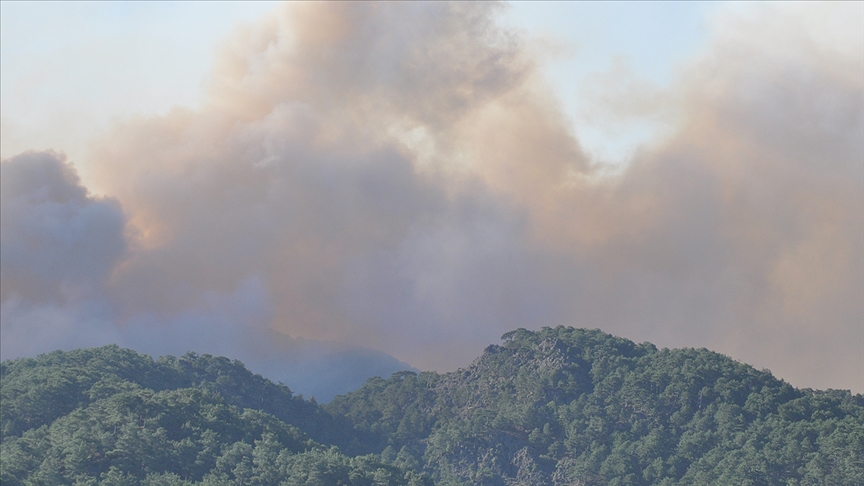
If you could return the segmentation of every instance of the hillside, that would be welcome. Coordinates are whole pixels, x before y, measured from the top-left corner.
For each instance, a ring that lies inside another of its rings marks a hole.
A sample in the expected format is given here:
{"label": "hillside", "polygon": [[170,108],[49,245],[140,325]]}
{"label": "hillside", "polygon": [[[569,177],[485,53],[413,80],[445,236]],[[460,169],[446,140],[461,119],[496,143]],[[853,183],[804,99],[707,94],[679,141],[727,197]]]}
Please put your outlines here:
{"label": "hillside", "polygon": [[749,484],[756,485],[864,485],[864,397],[844,391],[798,390],[766,373],[704,349],[661,350],[648,343],[638,344],[597,331],[561,327],[533,332],[520,329],[504,335],[504,344],[491,346],[468,367],[448,374],[400,372],[387,379],[372,378],[362,387],[323,406],[294,395],[289,388],[250,373],[240,362],[204,355],[152,358],[113,346],[46,355],[1,363],[2,484],[308,484],[661,485]]}
{"label": "hillside", "polygon": [[773,484],[864,485],[864,397],[843,391],[797,390],[769,374],[704,349],[659,350],[649,343],[639,345],[601,332],[561,327],[534,332],[519,330],[506,334],[503,346],[490,346],[469,368],[448,374],[398,373],[388,380],[374,379],[355,392],[338,398],[325,407],[336,416],[348,416],[365,439],[357,452],[382,451],[385,458],[403,456],[416,461],[443,484],[505,484],[515,480],[517,484],[645,485]]}
{"label": "hillside", "polygon": [[252,374],[240,362],[207,355],[188,354],[180,358],[164,357],[157,360],[114,345],[100,348],[51,353],[35,359],[19,359],[2,363],[2,384],[0,388],[0,428],[2,435],[0,482],[4,485],[33,484],[180,485],[277,484],[414,485],[425,484],[418,475],[383,464],[376,456],[350,457],[312,438],[332,443],[348,426],[328,414],[315,403],[293,395],[289,388]]}

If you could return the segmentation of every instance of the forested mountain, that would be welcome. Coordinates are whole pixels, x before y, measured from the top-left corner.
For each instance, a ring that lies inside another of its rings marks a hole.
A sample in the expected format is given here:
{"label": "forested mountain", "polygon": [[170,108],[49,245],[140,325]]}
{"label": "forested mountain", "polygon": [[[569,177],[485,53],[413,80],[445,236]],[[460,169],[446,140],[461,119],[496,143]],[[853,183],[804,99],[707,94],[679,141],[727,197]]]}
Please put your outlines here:
{"label": "forested mountain", "polygon": [[0,481],[3,485],[32,484],[37,485],[88,484],[122,485],[251,484],[390,485],[426,485],[422,477],[382,463],[377,455],[348,457],[335,448],[317,441],[333,442],[352,427],[329,414],[315,403],[293,395],[288,388],[252,374],[240,362],[214,356],[189,354],[180,358],[166,357],[156,360],[116,346],[47,354],[35,359],[20,359],[2,363],[2,384],[0,388],[0,429],[2,433]]}
{"label": "forested mountain", "polygon": [[339,397],[325,407],[334,415],[350,417],[367,448],[355,452],[383,450],[382,457],[412,457],[442,483],[497,484],[587,484],[608,485],[735,484],[771,485],[778,484],[847,485],[864,484],[864,397],[843,391],[798,390],[766,373],[704,349],[659,350],[649,343],[639,345],[601,332],[561,327],[533,332],[519,330],[506,334],[504,346],[491,346],[468,368],[451,373],[398,373],[388,380],[374,379],[353,393]]}
{"label": "forested mountain", "polygon": [[248,371],[241,363],[202,354],[154,359],[113,346],[52,354],[3,362],[0,413],[2,432],[1,484],[134,484],[157,485],[301,484],[316,485],[360,484],[607,485],[864,485],[864,396],[842,391],[798,390],[766,373],[704,349],[660,350],[648,343],[638,344],[594,330],[561,327],[533,332],[520,329],[504,335],[504,344],[490,346],[470,367],[446,374],[399,372],[387,379],[373,378],[357,390],[322,406]]}

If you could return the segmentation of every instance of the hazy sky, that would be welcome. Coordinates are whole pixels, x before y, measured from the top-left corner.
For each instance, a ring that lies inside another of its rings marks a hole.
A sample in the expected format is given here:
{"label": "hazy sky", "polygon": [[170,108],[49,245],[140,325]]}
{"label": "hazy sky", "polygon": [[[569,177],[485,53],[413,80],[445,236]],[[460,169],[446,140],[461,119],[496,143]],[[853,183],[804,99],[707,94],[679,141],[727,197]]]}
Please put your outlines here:
{"label": "hazy sky", "polygon": [[[2,157],[6,158],[27,149],[59,147],[86,173],[85,147],[99,132],[107,130],[112,121],[136,115],[164,114],[174,106],[199,107],[218,44],[239,23],[248,23],[275,9],[279,2],[3,2],[0,27],[3,82],[0,91],[3,107]],[[515,2],[502,12],[501,22],[521,31],[524,40],[545,44],[541,66],[570,124],[579,129],[581,143],[609,163],[624,161],[635,146],[653,136],[657,120],[646,119],[606,124],[590,119],[590,104],[580,92],[592,88],[592,77],[620,66],[631,70],[642,81],[665,88],[683,63],[703,47],[708,38],[710,14],[720,6],[714,2],[663,3],[543,2]]]}
{"label": "hazy sky", "polygon": [[113,341],[139,349],[176,352],[178,344],[242,357],[256,353],[267,330],[383,351],[418,368],[446,370],[465,365],[508,329],[561,325],[596,328],[666,347],[704,346],[773,371],[796,386],[864,389],[864,2],[766,4],[676,3],[360,4],[0,2],[0,105],[2,109],[2,358]]}

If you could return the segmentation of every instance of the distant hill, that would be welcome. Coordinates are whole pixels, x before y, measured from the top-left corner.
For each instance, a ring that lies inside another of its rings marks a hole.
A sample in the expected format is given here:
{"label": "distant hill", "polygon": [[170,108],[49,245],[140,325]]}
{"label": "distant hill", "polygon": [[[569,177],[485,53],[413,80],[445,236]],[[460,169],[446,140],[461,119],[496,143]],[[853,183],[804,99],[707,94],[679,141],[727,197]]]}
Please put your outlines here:
{"label": "distant hill", "polygon": [[377,456],[347,457],[336,448],[321,444],[336,442],[351,426],[330,415],[315,403],[293,395],[287,386],[275,384],[248,371],[240,362],[221,357],[188,354],[179,358],[163,357],[158,360],[115,346],[46,354],[36,358],[2,362],[0,390],[0,482],[4,485],[60,485],[64,484],[147,485],[233,485],[310,484],[333,485],[413,485],[430,484],[417,475],[382,463]]}
{"label": "distant hill", "polygon": [[864,396],[836,390],[798,390],[771,375],[704,349],[660,350],[648,343],[638,344],[597,331],[560,327],[533,332],[522,329],[505,334],[503,344],[490,346],[470,367],[446,374],[399,372],[387,379],[373,378],[356,390],[322,406],[248,371],[240,362],[206,355],[153,358],[114,346],[46,354],[34,359],[16,359],[0,364],[0,481],[4,485],[32,484],[231,485],[457,485],[864,485]]}

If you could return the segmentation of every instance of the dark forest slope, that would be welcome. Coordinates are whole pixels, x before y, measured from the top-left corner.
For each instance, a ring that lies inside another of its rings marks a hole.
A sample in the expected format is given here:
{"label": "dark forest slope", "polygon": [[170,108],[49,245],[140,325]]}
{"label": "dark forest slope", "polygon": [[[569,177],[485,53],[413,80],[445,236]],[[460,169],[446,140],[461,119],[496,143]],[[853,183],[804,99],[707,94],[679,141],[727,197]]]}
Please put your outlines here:
{"label": "dark forest slope", "polygon": [[338,398],[326,406],[331,413],[349,417],[364,438],[356,452],[382,452],[385,458],[396,456],[424,466],[441,483],[506,484],[508,479],[524,484],[763,484],[864,485],[864,397],[840,391],[797,390],[769,374],[704,349],[657,350],[652,344],[638,344],[597,331],[558,327],[534,332],[519,330],[506,334],[503,346],[491,346],[469,368],[448,374],[398,373],[388,380],[374,379],[355,392]]}
{"label": "dark forest slope", "polygon": [[534,332],[519,330],[507,334],[502,346],[490,346],[470,367],[447,374],[399,372],[388,379],[372,378],[362,387],[323,406],[293,395],[286,386],[274,384],[228,359],[193,355],[155,359],[112,346],[10,361],[2,363],[2,463],[2,484],[261,484],[461,484],[698,485],[721,484],[764,485],[864,485],[864,397],[843,391],[798,390],[766,373],[704,349],[657,350],[652,344],[638,344],[597,331],[561,327]]}
{"label": "dark forest slope", "polygon": [[212,356],[188,354],[180,358],[166,357],[156,360],[116,346],[52,353],[35,358],[2,362],[2,385],[0,389],[0,429],[3,435],[0,462],[0,483],[10,486],[20,484],[49,485],[73,484],[148,485],[181,485],[192,484],[225,485],[318,484],[322,485],[427,484],[418,476],[381,463],[377,456],[349,457],[329,445],[351,427],[321,409],[316,403],[293,395],[289,388],[250,373],[240,362]]}

